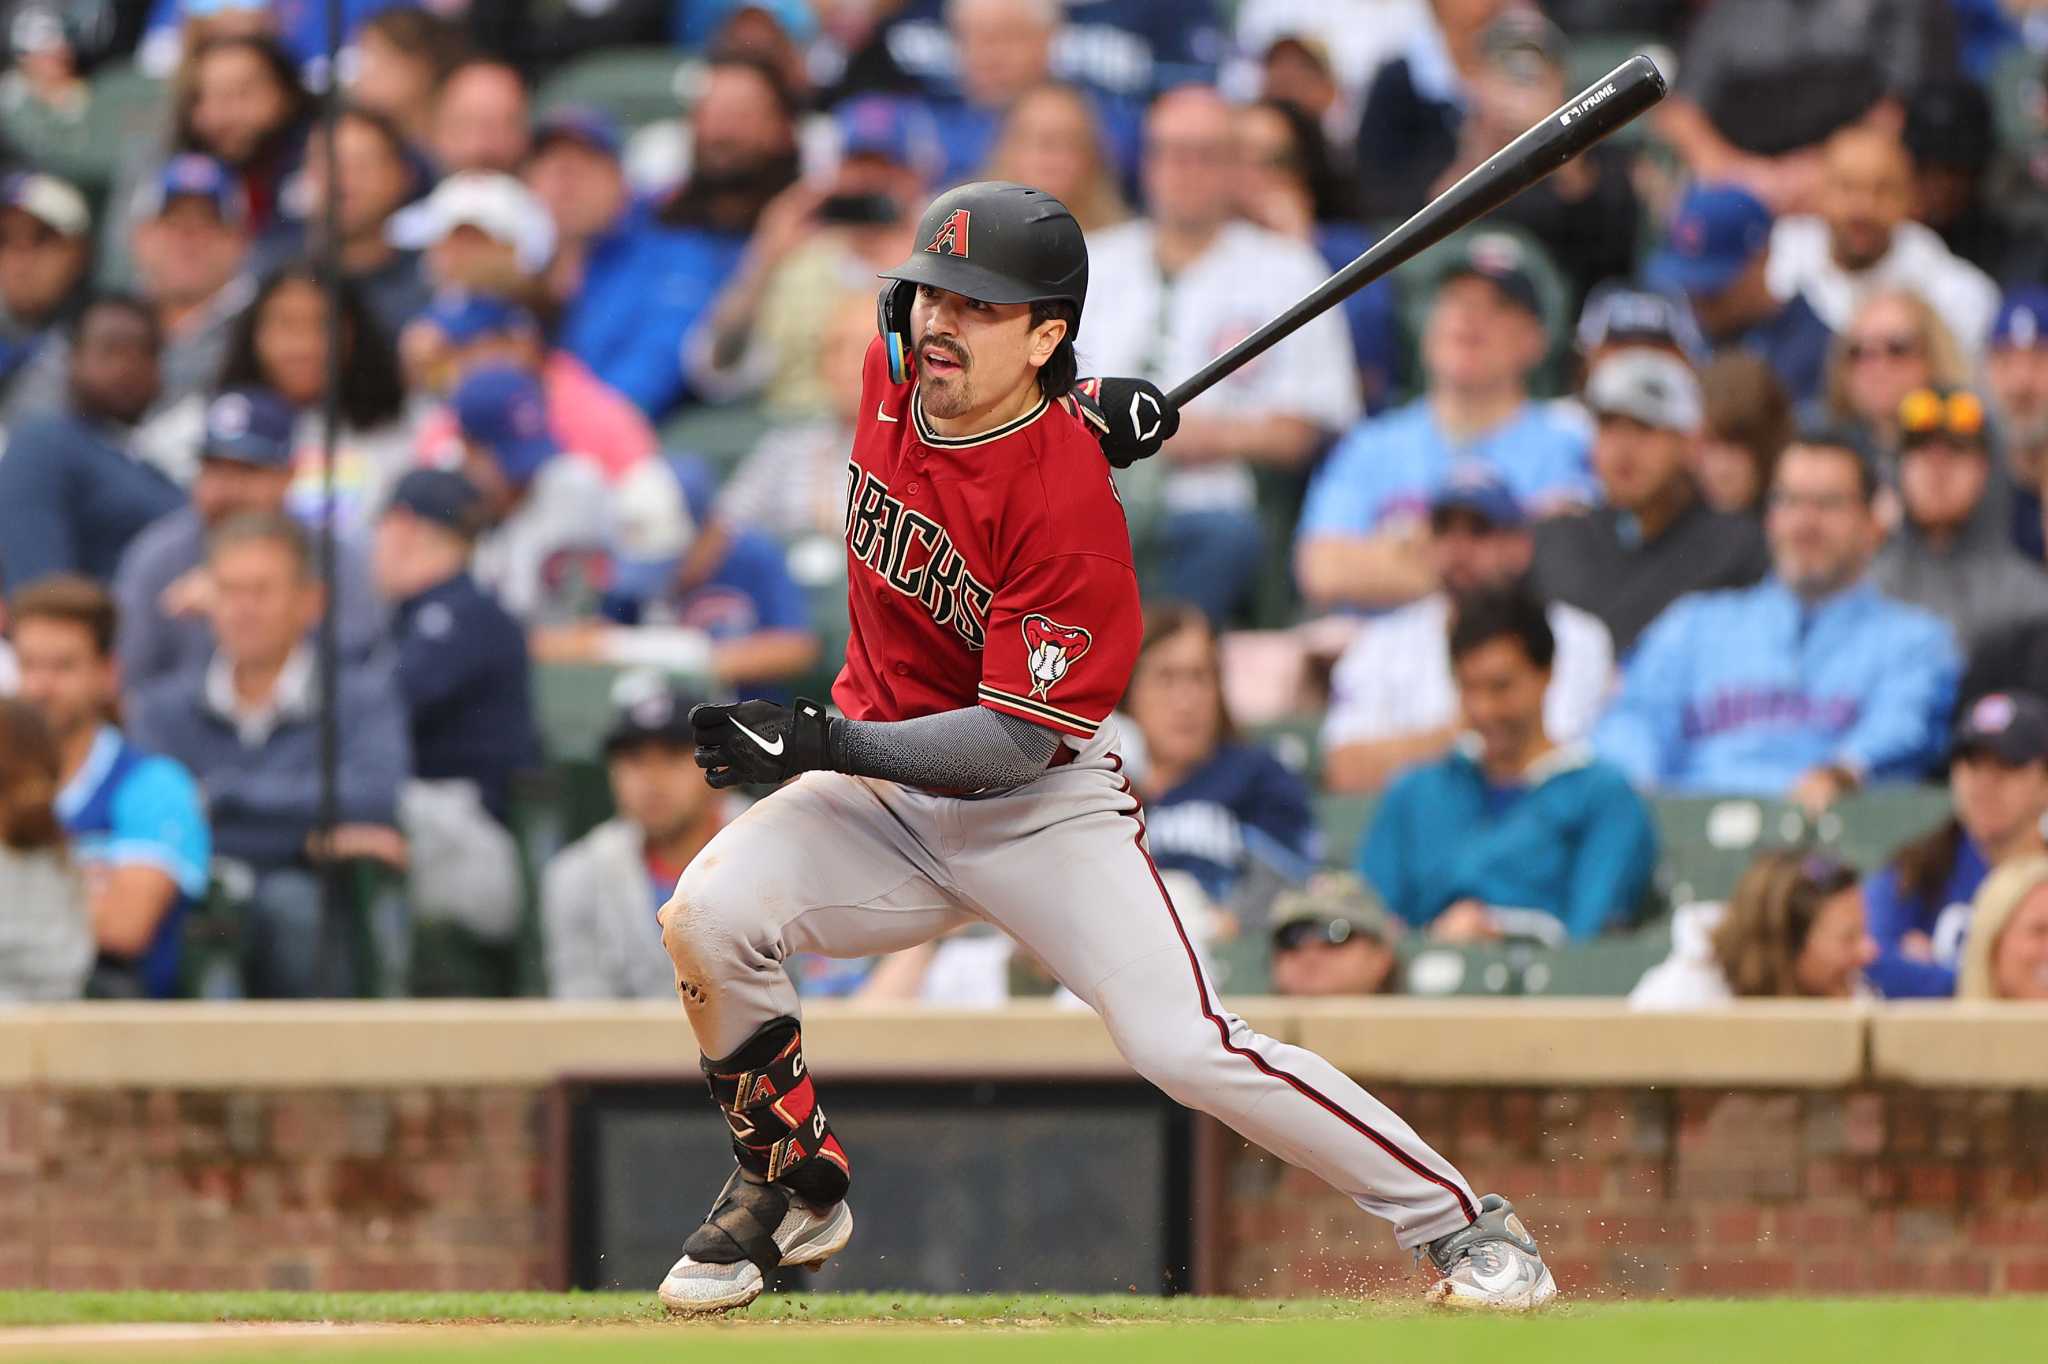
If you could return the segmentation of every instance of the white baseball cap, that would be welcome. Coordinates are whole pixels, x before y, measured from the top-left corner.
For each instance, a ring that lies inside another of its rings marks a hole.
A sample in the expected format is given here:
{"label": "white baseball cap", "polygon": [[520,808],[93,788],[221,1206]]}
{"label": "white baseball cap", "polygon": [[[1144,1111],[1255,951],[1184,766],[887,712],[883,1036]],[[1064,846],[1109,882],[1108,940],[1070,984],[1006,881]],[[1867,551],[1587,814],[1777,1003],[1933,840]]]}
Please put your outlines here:
{"label": "white baseball cap", "polygon": [[424,249],[440,242],[457,227],[470,226],[514,248],[520,269],[530,274],[539,273],[552,257],[556,242],[555,226],[545,206],[517,179],[499,172],[460,172],[444,179],[426,198],[395,213],[387,226],[387,239],[405,249]]}
{"label": "white baseball cap", "polygon": [[1584,404],[1597,415],[1626,415],[1653,428],[1686,433],[1698,432],[1703,421],[1700,387],[1689,364],[1665,351],[1635,345],[1611,354],[1594,369],[1585,387]]}
{"label": "white baseball cap", "polygon": [[60,236],[74,238],[85,236],[91,229],[90,211],[83,195],[69,183],[47,173],[28,171],[9,175],[0,181],[0,206],[17,208],[35,218]]}

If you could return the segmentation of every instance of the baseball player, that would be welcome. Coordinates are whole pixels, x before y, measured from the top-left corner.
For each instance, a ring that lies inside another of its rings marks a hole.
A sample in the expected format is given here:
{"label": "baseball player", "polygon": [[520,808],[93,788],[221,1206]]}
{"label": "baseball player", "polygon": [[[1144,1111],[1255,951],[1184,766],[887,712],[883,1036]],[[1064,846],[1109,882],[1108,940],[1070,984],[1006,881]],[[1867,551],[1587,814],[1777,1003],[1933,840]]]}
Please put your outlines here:
{"label": "baseball player", "polygon": [[1021,185],[986,181],[949,190],[926,210],[909,260],[883,277],[880,336],[866,357],[846,516],[851,637],[833,696],[844,719],[807,700],[696,706],[690,717],[711,784],[786,783],[723,829],[689,866],[659,918],[712,1093],[733,1131],[737,1168],[659,1289],[671,1311],[715,1312],[752,1302],[776,1266],[821,1264],[848,1244],[850,1160],[818,1103],[784,959],[794,951],[847,957],[898,951],[980,919],[1009,932],[1100,1016],[1129,1064],[1181,1104],[1206,1112],[1345,1192],[1441,1271],[1431,1296],[1458,1305],[1527,1309],[1556,1293],[1533,1240],[1503,1198],[1481,1197],[1399,1117],[1317,1055],[1260,1035],[1221,1006],[1146,848],[1144,814],[1123,771],[1111,712],[1127,685],[1140,640],[1140,606],[1125,519],[1107,466],[1154,452],[1178,423],[1156,386],[1133,380],[1078,381],[1074,345],[1086,292],[1087,255],[1080,227],[1057,199]]}

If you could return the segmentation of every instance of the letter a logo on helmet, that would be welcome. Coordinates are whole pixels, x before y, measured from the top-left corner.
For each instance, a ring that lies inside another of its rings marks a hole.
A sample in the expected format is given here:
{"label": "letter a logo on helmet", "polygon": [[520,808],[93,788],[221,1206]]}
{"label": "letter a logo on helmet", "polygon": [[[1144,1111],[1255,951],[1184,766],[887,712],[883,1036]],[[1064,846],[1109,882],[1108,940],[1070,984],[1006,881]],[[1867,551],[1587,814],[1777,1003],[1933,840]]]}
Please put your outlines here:
{"label": "letter a logo on helmet", "polygon": [[931,254],[949,254],[964,259],[969,258],[969,234],[970,210],[962,208],[953,212],[936,231],[930,241],[923,249]]}

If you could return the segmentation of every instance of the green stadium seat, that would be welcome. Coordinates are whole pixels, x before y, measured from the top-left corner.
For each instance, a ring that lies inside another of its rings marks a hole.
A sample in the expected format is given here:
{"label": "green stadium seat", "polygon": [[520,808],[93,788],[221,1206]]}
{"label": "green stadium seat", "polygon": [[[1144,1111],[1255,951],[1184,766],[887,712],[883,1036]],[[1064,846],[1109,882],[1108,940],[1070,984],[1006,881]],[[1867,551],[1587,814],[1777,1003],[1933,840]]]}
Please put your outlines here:
{"label": "green stadium seat", "polygon": [[1330,866],[1347,867],[1353,866],[1356,852],[1378,803],[1377,795],[1322,795],[1315,799],[1315,813],[1323,838],[1323,860]]}
{"label": "green stadium seat", "polygon": [[697,455],[713,467],[722,483],[773,425],[769,414],[758,404],[741,402],[721,405],[699,404],[687,406],[660,426],[659,437],[664,451]]}
{"label": "green stadium seat", "polygon": [[684,100],[684,78],[690,62],[677,48],[665,47],[601,49],[570,62],[547,79],[536,94],[535,106],[542,115],[568,105],[584,105],[603,110],[626,131],[681,114]]}
{"label": "green stadium seat", "polygon": [[1313,788],[1319,784],[1321,772],[1321,754],[1319,739],[1322,717],[1318,712],[1286,716],[1252,728],[1247,737],[1267,747],[1285,765]]}
{"label": "green stadium seat", "polygon": [[1839,856],[1867,873],[1877,870],[1903,844],[1935,828],[1949,817],[1952,807],[1946,786],[1890,785],[1867,789],[1848,798],[1820,821],[1825,841],[1835,848]]}

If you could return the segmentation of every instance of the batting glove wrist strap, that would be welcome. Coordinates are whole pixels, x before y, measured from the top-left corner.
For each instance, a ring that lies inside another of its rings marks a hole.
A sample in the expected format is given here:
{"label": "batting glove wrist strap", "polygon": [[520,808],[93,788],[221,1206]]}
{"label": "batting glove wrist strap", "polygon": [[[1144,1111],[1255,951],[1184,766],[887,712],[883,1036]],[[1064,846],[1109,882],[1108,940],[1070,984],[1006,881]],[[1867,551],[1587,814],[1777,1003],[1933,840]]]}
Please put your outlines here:
{"label": "batting glove wrist strap", "polygon": [[815,702],[802,698],[789,707],[759,699],[727,705],[699,704],[689,712],[696,742],[695,760],[706,772],[709,785],[722,789],[737,785],[778,784],[802,772],[832,767],[832,718]]}

